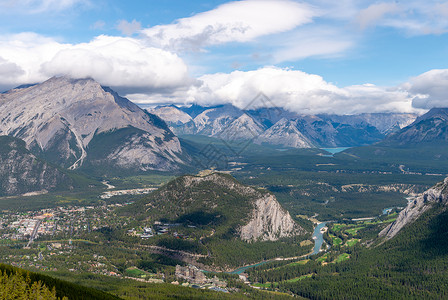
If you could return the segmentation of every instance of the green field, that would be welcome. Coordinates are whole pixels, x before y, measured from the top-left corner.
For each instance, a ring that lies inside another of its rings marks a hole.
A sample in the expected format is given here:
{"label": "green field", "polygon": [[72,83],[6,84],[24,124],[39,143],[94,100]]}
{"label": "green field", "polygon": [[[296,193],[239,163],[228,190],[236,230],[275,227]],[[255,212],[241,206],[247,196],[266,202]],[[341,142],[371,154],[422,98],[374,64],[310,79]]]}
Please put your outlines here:
{"label": "green field", "polygon": [[146,278],[149,274],[149,273],[139,269],[136,267],[133,267],[126,269],[125,273],[129,276],[139,278]]}
{"label": "green field", "polygon": [[338,263],[348,260],[350,257],[351,256],[347,253],[343,253],[339,255],[334,261],[334,263]]}

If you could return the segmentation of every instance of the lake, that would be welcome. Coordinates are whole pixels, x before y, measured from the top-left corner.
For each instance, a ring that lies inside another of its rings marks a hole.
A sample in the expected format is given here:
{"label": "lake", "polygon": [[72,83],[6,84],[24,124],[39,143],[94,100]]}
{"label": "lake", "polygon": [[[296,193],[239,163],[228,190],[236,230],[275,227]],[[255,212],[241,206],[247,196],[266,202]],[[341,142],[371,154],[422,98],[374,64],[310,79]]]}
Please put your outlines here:
{"label": "lake", "polygon": [[320,148],[320,149],[328,152],[332,154],[330,155],[323,155],[321,156],[328,157],[333,157],[334,155],[335,154],[343,151],[350,148],[351,147],[339,147],[337,148]]}

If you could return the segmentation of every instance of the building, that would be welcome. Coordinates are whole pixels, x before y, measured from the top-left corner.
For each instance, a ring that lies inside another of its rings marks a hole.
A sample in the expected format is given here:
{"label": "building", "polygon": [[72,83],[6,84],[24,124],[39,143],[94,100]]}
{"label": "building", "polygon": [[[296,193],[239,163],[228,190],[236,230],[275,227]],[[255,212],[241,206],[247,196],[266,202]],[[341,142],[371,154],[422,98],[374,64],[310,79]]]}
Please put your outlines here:
{"label": "building", "polygon": [[196,284],[204,284],[208,282],[207,278],[206,277],[202,271],[201,271],[196,267],[192,265],[189,265],[185,267],[178,265],[176,265],[176,269],[175,273],[176,277],[183,279],[191,283]]}

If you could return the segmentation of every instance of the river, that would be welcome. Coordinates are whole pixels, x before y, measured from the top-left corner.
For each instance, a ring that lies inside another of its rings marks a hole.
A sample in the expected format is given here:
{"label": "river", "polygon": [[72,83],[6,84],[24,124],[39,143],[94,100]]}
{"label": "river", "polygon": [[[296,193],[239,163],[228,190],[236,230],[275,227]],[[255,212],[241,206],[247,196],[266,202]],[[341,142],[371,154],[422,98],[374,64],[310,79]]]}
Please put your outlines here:
{"label": "river", "polygon": [[319,253],[320,249],[322,246],[324,240],[323,239],[323,234],[321,231],[321,230],[324,226],[325,228],[326,222],[322,222],[315,227],[313,235],[313,239],[315,240],[314,252],[313,250],[312,255]]}
{"label": "river", "polygon": [[[315,242],[314,251],[309,255],[313,255],[319,253],[319,251],[323,243],[323,234],[321,230],[324,226],[325,228],[326,222],[322,222],[324,223],[320,223],[315,227],[313,235],[313,239]],[[245,266],[237,269],[231,272],[228,273],[232,274],[240,274],[245,272],[246,270],[250,268],[259,266],[275,260],[274,258],[273,260],[271,260],[260,262],[256,264]]]}

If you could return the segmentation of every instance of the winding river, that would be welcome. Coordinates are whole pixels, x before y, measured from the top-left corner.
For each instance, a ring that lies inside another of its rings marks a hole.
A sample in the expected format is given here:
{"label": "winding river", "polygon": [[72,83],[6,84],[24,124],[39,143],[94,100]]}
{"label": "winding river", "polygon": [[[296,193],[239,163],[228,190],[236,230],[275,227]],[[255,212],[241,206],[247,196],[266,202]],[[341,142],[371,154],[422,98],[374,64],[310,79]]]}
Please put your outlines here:
{"label": "winding river", "polygon": [[326,226],[326,222],[321,222],[323,223],[320,223],[315,227],[313,235],[313,240],[314,238],[315,242],[314,250],[311,255],[313,255],[319,253],[320,249],[322,246],[324,240],[323,239],[323,234],[321,231],[322,228]]}
{"label": "winding river", "polygon": [[[325,228],[326,222],[322,222],[324,223],[320,223],[315,227],[313,235],[313,239],[315,242],[314,251],[309,255],[313,255],[319,253],[320,249],[322,246],[324,240],[323,239],[323,234],[321,230],[324,226]],[[250,268],[259,266],[275,260],[276,259],[274,259],[266,261],[260,262],[256,264],[245,266],[237,269],[231,272],[228,273],[232,274],[239,274],[243,273],[248,269]]]}

